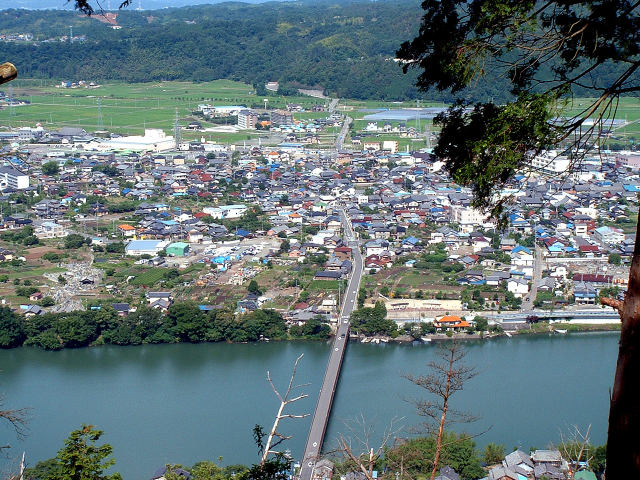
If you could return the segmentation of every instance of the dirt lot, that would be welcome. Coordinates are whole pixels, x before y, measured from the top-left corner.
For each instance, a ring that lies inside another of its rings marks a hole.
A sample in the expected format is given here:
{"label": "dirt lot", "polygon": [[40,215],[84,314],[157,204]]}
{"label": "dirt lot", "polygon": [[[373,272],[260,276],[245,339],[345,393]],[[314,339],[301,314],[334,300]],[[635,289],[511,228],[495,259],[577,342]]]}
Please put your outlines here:
{"label": "dirt lot", "polygon": [[54,247],[46,246],[41,246],[39,247],[35,247],[28,250],[24,256],[28,261],[36,260],[41,258],[43,254],[49,252],[64,253],[64,251]]}

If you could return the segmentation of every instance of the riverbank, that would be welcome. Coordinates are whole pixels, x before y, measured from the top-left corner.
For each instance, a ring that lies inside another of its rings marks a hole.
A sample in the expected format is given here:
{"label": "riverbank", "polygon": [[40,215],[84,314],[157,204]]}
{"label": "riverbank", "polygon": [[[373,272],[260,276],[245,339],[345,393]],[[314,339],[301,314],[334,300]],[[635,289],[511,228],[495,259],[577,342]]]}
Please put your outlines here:
{"label": "riverbank", "polygon": [[511,331],[494,332],[454,333],[450,332],[424,335],[418,338],[408,335],[400,335],[394,338],[389,336],[379,335],[372,336],[356,335],[350,335],[350,341],[361,343],[381,344],[390,343],[407,344],[417,342],[428,343],[452,340],[465,341],[490,340],[498,338],[521,336],[550,335],[548,334],[561,335],[569,333],[602,332],[609,332],[620,331],[621,323],[609,324],[587,324],[565,323],[556,322],[552,323],[544,323],[530,324],[528,328]]}

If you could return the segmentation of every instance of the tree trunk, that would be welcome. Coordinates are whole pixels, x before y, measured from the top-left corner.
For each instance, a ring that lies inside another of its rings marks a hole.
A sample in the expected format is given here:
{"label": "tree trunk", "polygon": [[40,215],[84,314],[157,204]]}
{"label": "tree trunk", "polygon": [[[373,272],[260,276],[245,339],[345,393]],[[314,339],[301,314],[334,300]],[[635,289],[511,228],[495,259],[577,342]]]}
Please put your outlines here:
{"label": "tree trunk", "polygon": [[443,397],[442,415],[440,420],[436,442],[436,447],[430,480],[434,480],[438,470],[442,446],[442,437],[443,437],[449,398],[450,394],[451,379],[454,374],[453,370],[454,356],[454,350],[450,351],[449,367],[447,372],[446,387]]}
{"label": "tree trunk", "polygon": [[628,287],[621,314],[622,323],[618,358],[613,388],[611,395],[606,461],[606,480],[619,480],[640,479],[640,222],[636,231],[635,244],[629,276]]}

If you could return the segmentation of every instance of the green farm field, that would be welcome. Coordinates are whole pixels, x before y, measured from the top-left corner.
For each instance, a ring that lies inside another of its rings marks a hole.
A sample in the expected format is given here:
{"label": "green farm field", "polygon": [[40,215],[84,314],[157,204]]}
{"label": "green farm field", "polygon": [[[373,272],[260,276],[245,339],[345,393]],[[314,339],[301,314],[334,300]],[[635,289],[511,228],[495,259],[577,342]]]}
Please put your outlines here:
{"label": "green farm field", "polygon": [[[217,105],[241,105],[263,107],[265,97],[270,108],[284,108],[287,103],[297,103],[309,107],[321,101],[310,97],[285,97],[279,96],[257,97],[250,85],[228,80],[219,80],[211,82],[198,83],[182,82],[165,82],[134,84],[106,84],[94,89],[84,88],[70,89],[51,86],[39,86],[33,81],[17,81],[12,85],[14,98],[28,100],[30,104],[0,110],[0,127],[33,126],[38,122],[47,128],[59,128],[65,126],[81,127],[91,132],[100,129],[99,111],[102,117],[102,128],[119,134],[142,134],[145,128],[160,128],[168,133],[172,132],[177,110],[179,122],[183,127],[194,118],[192,114],[202,102]],[[205,138],[213,140],[235,142],[251,138],[259,133],[229,133],[205,132]],[[201,132],[184,132],[183,138],[200,138]],[[205,128],[217,126],[200,120]]]}
{"label": "green farm field", "polygon": [[[130,135],[143,133],[145,128],[159,128],[171,135],[177,111],[179,122],[183,127],[190,121],[196,119],[206,128],[219,126],[204,121],[192,114],[200,103],[219,105],[237,104],[255,108],[264,108],[265,98],[270,108],[284,108],[287,103],[297,103],[307,108],[324,100],[306,96],[285,97],[272,94],[266,97],[257,96],[250,85],[229,80],[220,80],[198,83],[176,81],[132,84],[116,83],[102,85],[94,89],[84,88],[70,89],[57,87],[50,80],[18,79],[11,86],[14,98],[28,100],[31,104],[0,108],[0,129],[21,126],[34,126],[38,123],[51,130],[67,126],[83,127],[90,132],[100,130],[99,111],[102,117],[101,128],[116,133]],[[615,129],[610,138],[600,142],[605,146],[614,144],[621,145],[640,142],[640,98],[625,97],[620,100],[615,118],[628,121],[626,125]],[[367,121],[363,119],[369,112],[359,110],[382,108],[395,109],[417,107],[417,102],[358,101],[342,98],[338,110],[354,118],[354,133],[366,128]],[[182,137],[187,140],[199,139],[204,136],[206,140],[222,143],[240,143],[261,137],[266,144],[270,135],[261,131],[229,132],[198,132],[182,130]],[[576,115],[594,100],[587,98],[576,98],[567,102],[565,111],[567,116]],[[420,148],[427,143],[413,141],[393,134],[384,139],[398,139],[402,151],[408,146]],[[294,114],[297,119],[306,120],[325,117],[325,112],[304,112]],[[419,106],[424,107],[445,107],[444,103],[421,100]],[[427,124],[433,133],[438,130],[429,121],[421,119],[420,130],[423,134]],[[414,118],[406,122],[407,127],[419,127],[418,122]],[[327,141],[331,143],[335,132],[329,131]]]}
{"label": "green farm field", "polygon": [[[627,121],[625,125],[614,128],[610,136],[601,142],[605,146],[613,144],[622,144],[627,143],[631,144],[640,142],[640,98],[634,97],[621,97],[616,107],[611,113],[611,118],[615,114],[615,119]],[[565,115],[569,117],[575,116],[581,114],[587,106],[591,105],[595,100],[594,98],[576,98],[567,102]]]}

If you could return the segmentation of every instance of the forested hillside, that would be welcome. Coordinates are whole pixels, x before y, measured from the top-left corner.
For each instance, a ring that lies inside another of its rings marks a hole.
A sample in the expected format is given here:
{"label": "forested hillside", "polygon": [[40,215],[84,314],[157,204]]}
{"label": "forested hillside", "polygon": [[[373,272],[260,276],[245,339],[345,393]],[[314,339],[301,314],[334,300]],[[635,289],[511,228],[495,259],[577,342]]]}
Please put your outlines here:
{"label": "forested hillside", "polygon": [[[339,3],[324,1],[258,4],[230,3],[146,11],[124,9],[118,12],[116,22],[122,29],[115,29],[97,19],[66,11],[0,10],[0,33],[32,33],[34,42],[2,42],[3,59],[17,64],[22,77],[74,80],[120,80],[130,82],[161,80],[181,80],[204,81],[227,78],[262,86],[266,81],[278,81],[286,87],[322,87],[330,94],[348,98],[396,100],[419,98],[437,100],[450,100],[450,95],[433,92],[427,95],[416,90],[414,72],[405,75],[394,60],[395,52],[402,42],[413,38],[417,33],[421,12],[418,0],[375,1],[343,1]],[[492,77],[489,82],[480,82],[466,92],[467,97],[479,101],[504,99],[508,94],[504,82]],[[71,43],[59,39],[68,34],[72,25],[74,37],[85,35],[85,40]]]}

